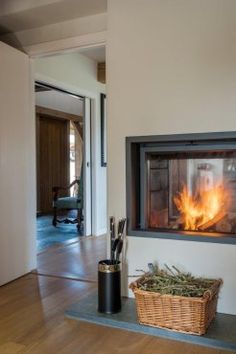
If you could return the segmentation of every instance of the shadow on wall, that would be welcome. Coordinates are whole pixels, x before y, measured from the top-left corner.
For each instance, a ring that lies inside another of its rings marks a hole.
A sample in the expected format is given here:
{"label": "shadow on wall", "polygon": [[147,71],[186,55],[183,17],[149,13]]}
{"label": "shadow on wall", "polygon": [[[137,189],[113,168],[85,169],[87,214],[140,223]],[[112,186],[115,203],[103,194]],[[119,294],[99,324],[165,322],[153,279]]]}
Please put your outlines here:
{"label": "shadow on wall", "polygon": [[[25,53],[26,53],[20,42],[17,37],[16,37],[12,31],[11,31],[6,27],[0,25],[0,40],[4,43],[21,51]],[[11,36],[8,36],[9,35]]]}

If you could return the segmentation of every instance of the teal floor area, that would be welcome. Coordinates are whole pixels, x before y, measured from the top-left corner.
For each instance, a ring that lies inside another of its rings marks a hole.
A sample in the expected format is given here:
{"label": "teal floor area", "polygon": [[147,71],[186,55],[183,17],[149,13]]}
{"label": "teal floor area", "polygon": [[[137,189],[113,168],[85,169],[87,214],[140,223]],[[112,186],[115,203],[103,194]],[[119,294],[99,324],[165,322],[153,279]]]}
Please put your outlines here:
{"label": "teal floor area", "polygon": [[51,214],[46,216],[41,216],[37,217],[37,253],[41,252],[53,246],[58,246],[67,244],[79,240],[77,239],[83,235],[80,231],[79,233],[75,224],[58,224],[57,228],[52,225],[52,218]]}

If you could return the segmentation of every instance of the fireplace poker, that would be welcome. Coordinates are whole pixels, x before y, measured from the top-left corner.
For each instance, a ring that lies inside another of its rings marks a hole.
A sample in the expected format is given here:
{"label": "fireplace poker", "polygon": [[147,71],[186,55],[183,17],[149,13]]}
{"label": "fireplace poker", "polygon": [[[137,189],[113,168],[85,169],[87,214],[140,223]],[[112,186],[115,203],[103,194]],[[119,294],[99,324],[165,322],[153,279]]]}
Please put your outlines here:
{"label": "fireplace poker", "polygon": [[119,261],[120,255],[122,251],[123,246],[124,232],[125,225],[126,221],[126,218],[122,218],[119,223],[118,234],[118,240],[119,240],[116,247],[117,248],[116,252],[116,256],[115,258],[117,264]]}
{"label": "fireplace poker", "polygon": [[110,256],[112,260],[112,251],[116,235],[115,234],[115,219],[112,215],[110,218],[110,251],[111,249]]}
{"label": "fireplace poker", "polygon": [[111,259],[112,264],[115,260],[115,254],[117,246],[119,242],[119,238],[116,238],[113,243],[112,245],[111,258]]}
{"label": "fireplace poker", "polygon": [[[117,237],[114,239],[113,240],[111,247],[111,263],[116,262],[116,264],[119,260],[120,255],[123,247],[124,229],[126,221],[126,218],[123,218],[119,220],[117,230]],[[115,232],[114,233],[115,235]]]}
{"label": "fireplace poker", "polygon": [[122,252],[123,244],[123,240],[121,239],[118,241],[116,253],[116,258],[115,263],[118,264],[121,252]]}
{"label": "fireplace poker", "polygon": [[118,235],[118,236],[123,237],[124,229],[126,221],[126,219],[124,218],[120,220],[120,229]]}
{"label": "fireplace poker", "polygon": [[118,244],[121,237],[121,229],[122,225],[121,224],[121,220],[119,220],[118,223],[117,231],[117,235],[118,237],[114,236],[116,235],[115,230],[115,222],[113,223],[114,227],[114,229],[112,233],[113,238],[112,236],[111,253],[111,261],[112,263],[115,262],[116,257],[115,256],[116,249]]}

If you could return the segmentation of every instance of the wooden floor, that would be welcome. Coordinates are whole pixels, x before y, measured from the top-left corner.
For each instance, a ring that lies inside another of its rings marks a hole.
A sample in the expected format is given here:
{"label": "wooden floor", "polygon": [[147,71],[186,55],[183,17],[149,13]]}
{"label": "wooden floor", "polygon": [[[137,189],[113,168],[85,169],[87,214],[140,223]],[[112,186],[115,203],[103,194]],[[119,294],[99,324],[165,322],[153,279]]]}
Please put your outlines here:
{"label": "wooden floor", "polygon": [[[79,246],[72,247],[67,250],[63,249],[50,253],[50,257],[39,259],[39,266],[42,271],[46,269],[50,276],[40,275],[33,273],[25,276],[0,288],[0,354],[75,354],[79,353],[84,354],[179,354],[226,354],[226,351],[218,350],[166,340],[116,329],[71,320],[64,318],[64,310],[72,304],[87,296],[96,290],[97,283],[67,279],[75,275],[95,281],[98,254],[102,253],[101,248],[102,239],[97,239],[97,243],[87,240]],[[70,260],[71,267],[65,261],[75,254],[77,254],[74,259]],[[72,263],[78,261],[83,262],[80,266]],[[84,254],[79,256],[78,249],[83,250]],[[64,273],[68,278],[61,278]]]}
{"label": "wooden floor", "polygon": [[46,275],[62,277],[66,277],[72,279],[77,279],[95,282],[97,281],[97,264],[99,260],[106,258],[106,238],[105,236],[98,237],[83,237],[79,238],[79,241],[66,246],[58,247],[54,247],[37,255],[37,274]]}

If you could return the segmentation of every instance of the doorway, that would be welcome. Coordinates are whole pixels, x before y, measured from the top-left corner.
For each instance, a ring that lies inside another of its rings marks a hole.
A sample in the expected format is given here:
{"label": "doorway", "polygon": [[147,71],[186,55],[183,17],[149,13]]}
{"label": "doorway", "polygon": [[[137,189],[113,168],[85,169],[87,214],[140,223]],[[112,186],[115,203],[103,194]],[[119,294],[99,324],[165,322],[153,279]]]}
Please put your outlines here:
{"label": "doorway", "polygon": [[[88,160],[86,163],[86,169],[83,169],[84,159],[87,158],[86,150],[87,146],[90,154],[90,130],[86,136],[84,126],[90,126],[90,122],[84,125],[85,115],[85,101],[84,97],[78,96],[41,82],[35,82],[36,111],[37,171],[37,253],[42,252],[53,246],[62,246],[77,241],[79,237],[89,233],[88,226],[92,224],[90,220],[85,221],[85,217],[91,217],[91,212],[84,209],[91,209],[91,199],[89,196],[91,190],[90,171]],[[89,112],[86,112],[88,121],[90,119]],[[86,178],[89,174],[89,180]]]}
{"label": "doorway", "polygon": [[[38,254],[37,261],[37,274],[68,277],[75,279],[87,279],[91,281],[96,281],[96,265],[99,260],[105,258],[106,252],[106,167],[101,164],[101,121],[100,100],[101,94],[105,92],[105,84],[98,81],[97,74],[97,60],[93,57],[94,51],[84,55],[76,52],[35,59],[34,68],[36,83],[48,91],[36,93],[39,97],[60,94],[60,98],[48,104],[48,100],[43,103],[36,98],[36,106],[45,106],[40,108],[40,113],[45,113],[45,107],[54,111],[54,118],[47,116],[48,119],[57,120],[67,121],[67,163],[68,172],[63,179],[67,178],[69,184],[73,182],[73,178],[79,179],[83,177],[83,236],[94,235],[90,237],[82,237],[77,231],[76,224],[57,224],[56,228],[52,226],[52,215],[49,215],[44,224],[44,213],[37,219],[42,221],[41,235],[45,236],[45,227],[50,227],[52,234],[52,241],[55,241],[54,235],[61,231],[64,238],[70,235],[71,239],[59,245],[55,244]],[[61,166],[57,169],[65,168],[65,164],[60,162]],[[73,196],[73,190],[64,197]],[[83,173],[79,172],[83,165]],[[60,115],[65,112],[67,117]],[[65,103],[65,97],[69,101]],[[59,140],[64,141],[63,137]],[[54,105],[57,100],[57,106]]]}

